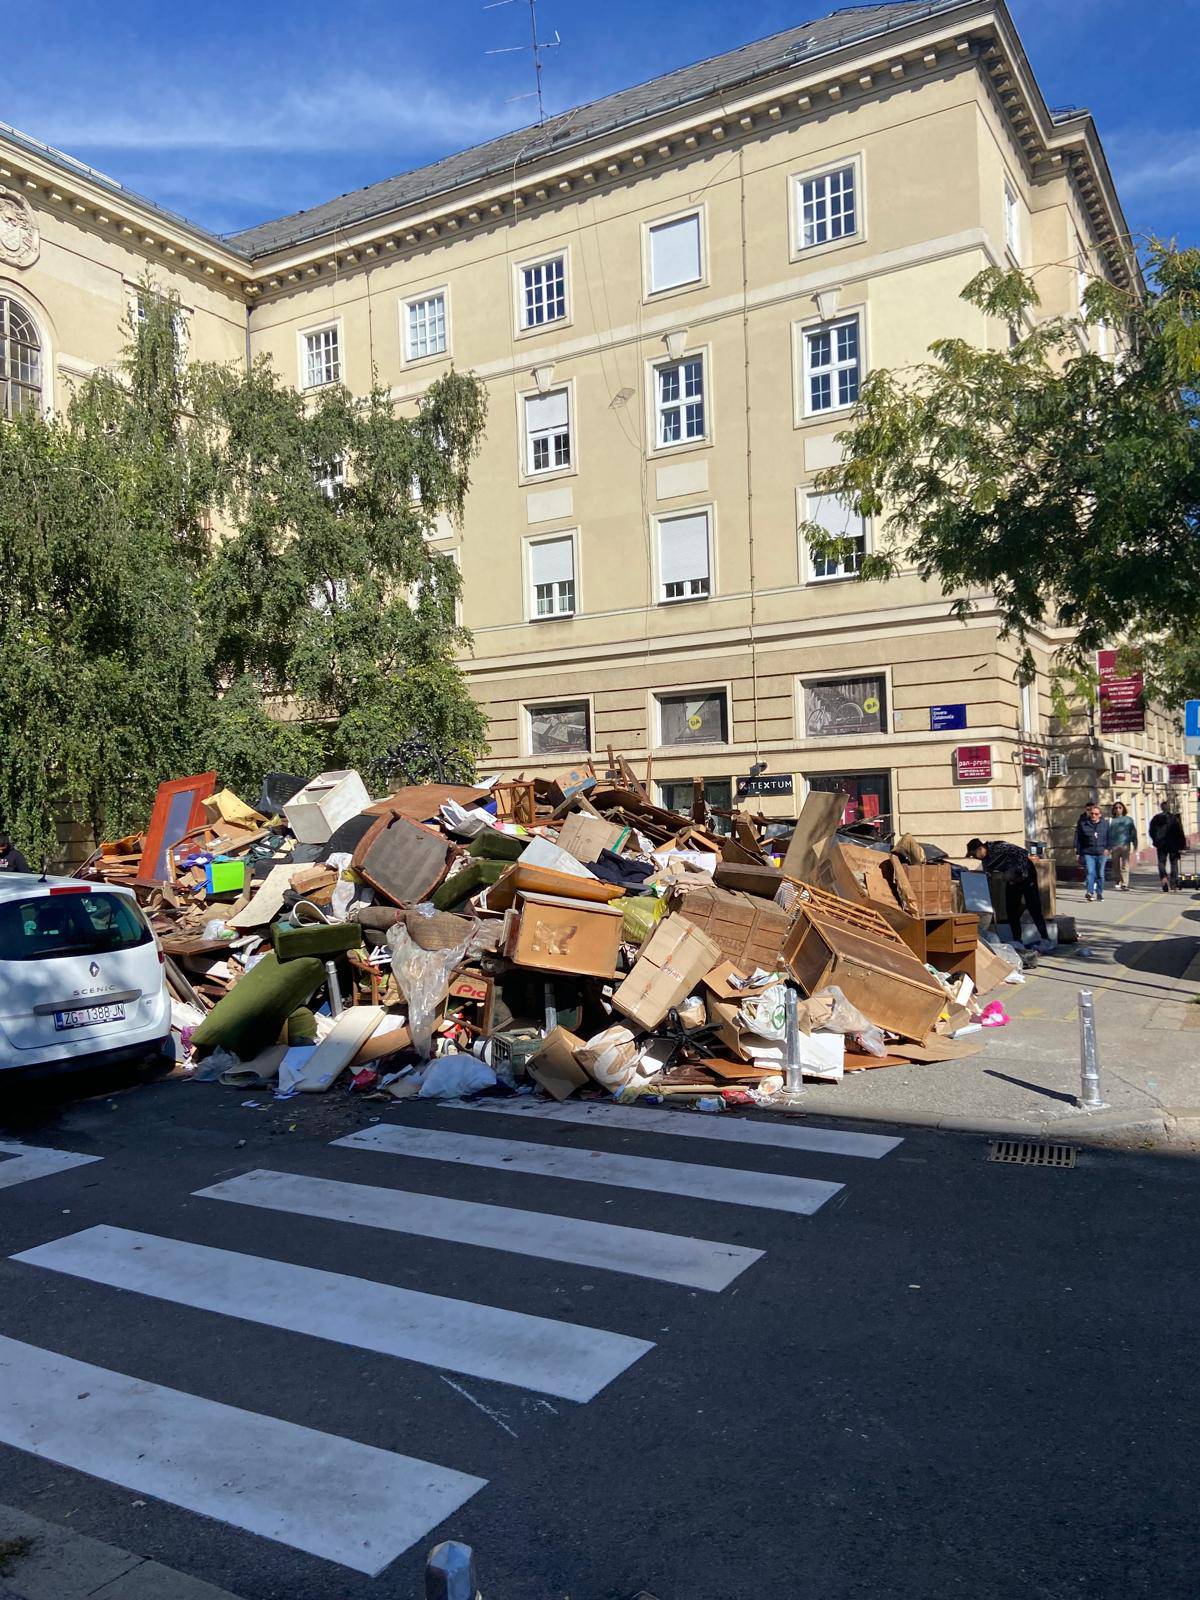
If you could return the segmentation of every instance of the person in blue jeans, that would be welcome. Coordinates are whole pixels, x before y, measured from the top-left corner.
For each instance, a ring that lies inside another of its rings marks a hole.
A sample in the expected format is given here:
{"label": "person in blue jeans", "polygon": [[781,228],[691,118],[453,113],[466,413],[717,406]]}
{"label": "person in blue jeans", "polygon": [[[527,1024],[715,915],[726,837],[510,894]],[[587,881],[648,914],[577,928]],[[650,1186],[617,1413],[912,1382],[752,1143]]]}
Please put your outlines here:
{"label": "person in blue jeans", "polygon": [[1099,805],[1093,802],[1087,806],[1078,820],[1075,835],[1075,852],[1086,874],[1086,899],[1090,901],[1103,899],[1106,860],[1110,853],[1109,838],[1109,823],[1102,815]]}

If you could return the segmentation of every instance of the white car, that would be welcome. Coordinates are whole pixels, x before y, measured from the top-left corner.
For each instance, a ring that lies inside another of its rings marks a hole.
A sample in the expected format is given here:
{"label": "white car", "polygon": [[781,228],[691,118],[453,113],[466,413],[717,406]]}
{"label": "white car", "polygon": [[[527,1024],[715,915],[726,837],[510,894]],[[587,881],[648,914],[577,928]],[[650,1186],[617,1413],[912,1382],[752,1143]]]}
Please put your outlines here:
{"label": "white car", "polygon": [[0,1073],[14,1069],[48,1070],[135,1061],[164,1063],[171,1058],[171,1016],[162,951],[131,890],[66,878],[0,873]]}

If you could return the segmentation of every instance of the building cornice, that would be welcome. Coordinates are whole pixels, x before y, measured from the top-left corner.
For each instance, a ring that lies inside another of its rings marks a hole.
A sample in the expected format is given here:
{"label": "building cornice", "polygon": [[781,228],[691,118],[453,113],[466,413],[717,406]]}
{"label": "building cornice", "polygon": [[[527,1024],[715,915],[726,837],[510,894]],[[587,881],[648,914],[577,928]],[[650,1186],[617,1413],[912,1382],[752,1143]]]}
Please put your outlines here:
{"label": "building cornice", "polygon": [[221,244],[219,240],[163,212],[126,191],[100,181],[85,168],[62,164],[0,131],[0,184],[19,190],[40,209],[57,214],[66,221],[112,239],[148,262],[211,284],[232,298],[251,302],[260,292],[247,259]]}
{"label": "building cornice", "polygon": [[822,57],[723,94],[646,118],[619,131],[522,165],[519,156],[508,175],[490,177],[257,258],[252,266],[264,298],[286,295],[307,284],[409,256],[475,231],[482,231],[645,176],[784,127],[795,126],[872,98],[889,88],[970,67],[989,81],[1034,183],[1071,175],[1116,282],[1127,283],[1137,274],[1128,235],[1093,120],[1085,113],[1056,123],[1042,97],[1002,0],[965,0],[962,6],[853,44],[834,48]]}

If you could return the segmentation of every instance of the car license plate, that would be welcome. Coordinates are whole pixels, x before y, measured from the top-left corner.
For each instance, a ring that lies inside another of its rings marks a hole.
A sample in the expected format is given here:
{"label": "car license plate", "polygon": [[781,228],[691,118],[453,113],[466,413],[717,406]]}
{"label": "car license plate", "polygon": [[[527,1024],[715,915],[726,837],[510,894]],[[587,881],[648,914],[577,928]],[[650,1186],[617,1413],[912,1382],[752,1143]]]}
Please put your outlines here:
{"label": "car license plate", "polygon": [[125,1020],[125,1005],[99,1005],[74,1010],[56,1011],[54,1017],[55,1028],[59,1031]]}

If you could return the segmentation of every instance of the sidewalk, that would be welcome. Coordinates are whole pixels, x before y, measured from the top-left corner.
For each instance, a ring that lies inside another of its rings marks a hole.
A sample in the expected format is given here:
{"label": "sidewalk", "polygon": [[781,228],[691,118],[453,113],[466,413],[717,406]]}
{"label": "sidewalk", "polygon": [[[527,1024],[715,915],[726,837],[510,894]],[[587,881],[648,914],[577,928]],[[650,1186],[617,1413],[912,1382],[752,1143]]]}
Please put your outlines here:
{"label": "sidewalk", "polygon": [[[237,1596],[128,1551],[66,1529],[10,1507],[0,1505],[0,1600],[238,1600]],[[28,1540],[28,1550],[16,1549]]]}
{"label": "sidewalk", "polygon": [[[1040,961],[1023,986],[1005,986],[998,993],[1012,1019],[1008,1028],[971,1036],[987,1041],[984,1051],[961,1062],[849,1073],[841,1085],[806,1085],[806,1110],[815,1115],[832,1114],[963,1130],[1145,1147],[1200,1148],[1200,1006],[1192,1002],[1200,992],[1200,895],[1190,890],[1163,896],[1156,875],[1142,872],[1127,895],[1110,889],[1102,902],[1087,903],[1081,888],[1059,886],[1058,911],[1076,916],[1081,940]],[[1089,1113],[1079,1110],[1078,991],[1088,986],[1095,997],[1102,1091],[1109,1110]]]}

